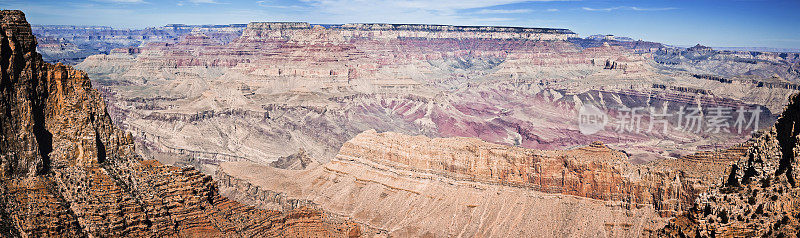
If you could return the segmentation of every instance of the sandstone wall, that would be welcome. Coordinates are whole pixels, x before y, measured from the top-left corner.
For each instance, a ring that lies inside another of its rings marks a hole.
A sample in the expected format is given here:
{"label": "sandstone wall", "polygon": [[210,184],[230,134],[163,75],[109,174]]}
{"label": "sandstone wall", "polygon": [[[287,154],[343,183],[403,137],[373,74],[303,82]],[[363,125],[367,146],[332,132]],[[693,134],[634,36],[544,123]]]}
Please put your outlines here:
{"label": "sandstone wall", "polygon": [[435,174],[458,180],[465,180],[527,188],[543,192],[565,194],[610,201],[621,201],[633,206],[640,204],[652,205],[657,211],[663,211],[665,216],[682,210],[684,205],[691,202],[697,194],[689,184],[684,184],[683,173],[671,171],[649,171],[629,164],[627,156],[622,152],[613,150],[599,143],[577,149],[562,151],[540,151],[487,143],[477,139],[465,138],[441,138],[431,139],[419,136],[415,137],[389,132],[379,134],[374,131],[366,131],[343,145],[337,158],[343,160],[356,158],[399,169]]}

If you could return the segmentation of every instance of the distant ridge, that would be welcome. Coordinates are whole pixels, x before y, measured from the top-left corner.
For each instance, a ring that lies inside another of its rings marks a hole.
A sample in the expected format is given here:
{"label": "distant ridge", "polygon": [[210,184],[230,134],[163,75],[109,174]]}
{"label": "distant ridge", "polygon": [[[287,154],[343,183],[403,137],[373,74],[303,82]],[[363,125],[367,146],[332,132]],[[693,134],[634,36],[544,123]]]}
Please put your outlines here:
{"label": "distant ridge", "polygon": [[422,31],[445,31],[468,32],[498,32],[521,33],[536,33],[559,34],[576,34],[569,29],[559,28],[545,28],[523,27],[501,26],[466,26],[452,25],[430,24],[401,24],[379,23],[358,23],[336,24],[312,24],[305,22],[252,22],[247,25],[252,25],[273,26],[271,27],[279,26],[285,29],[290,28],[294,29],[309,28],[319,25],[328,28],[337,28],[351,30],[399,30]]}
{"label": "distant ridge", "polygon": [[800,49],[784,48],[762,47],[711,47],[716,50],[738,51],[748,51],[767,52],[788,53],[800,53]]}

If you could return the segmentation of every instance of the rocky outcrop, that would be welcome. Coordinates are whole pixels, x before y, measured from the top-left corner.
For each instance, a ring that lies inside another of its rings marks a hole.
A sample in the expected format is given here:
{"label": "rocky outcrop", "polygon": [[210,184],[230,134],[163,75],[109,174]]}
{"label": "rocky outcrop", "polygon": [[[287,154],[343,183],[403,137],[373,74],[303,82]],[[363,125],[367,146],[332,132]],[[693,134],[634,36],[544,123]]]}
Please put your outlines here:
{"label": "rocky outcrop", "polygon": [[428,234],[439,236],[462,235],[466,236],[555,235],[557,231],[568,236],[633,236],[658,234],[669,218],[697,208],[693,203],[711,188],[727,183],[709,174],[724,173],[729,166],[748,153],[748,148],[761,142],[752,140],[724,150],[697,153],[679,158],[638,165],[631,164],[626,153],[612,149],[599,142],[569,150],[542,151],[489,143],[473,138],[430,138],[389,132],[379,133],[373,130],[364,132],[344,144],[336,158],[319,167],[303,171],[279,169],[247,162],[224,162],[216,173],[225,194],[247,203],[263,207],[290,208],[298,203],[308,203],[339,216],[349,217],[367,227],[393,235],[421,236]]}
{"label": "rocky outcrop", "polygon": [[2,94],[3,100],[2,109],[2,137],[0,137],[0,143],[3,147],[0,163],[1,174],[2,178],[13,177],[30,177],[42,174],[49,170],[46,166],[49,162],[48,154],[52,151],[52,135],[45,130],[44,112],[46,105],[48,85],[44,79],[49,75],[41,75],[37,69],[50,66],[37,61],[38,54],[35,53],[36,42],[22,13],[4,12],[1,26],[4,32],[0,48],[4,56],[0,62],[2,69]]}
{"label": "rocky outcrop", "polygon": [[0,225],[3,235],[15,237],[63,236],[67,237],[130,236],[186,237],[191,236],[350,236],[359,234],[359,228],[351,223],[332,221],[318,210],[302,209],[281,212],[260,210],[234,202],[220,195],[211,178],[194,170],[163,165],[156,161],[142,160],[134,151],[132,136],[119,129],[113,124],[99,93],[93,89],[86,74],[66,66],[45,63],[36,51],[36,42],[22,11],[4,11],[0,12],[0,46],[2,73],[2,108],[0,146],[0,198],[2,206]]}
{"label": "rocky outcrop", "polygon": [[578,45],[584,48],[597,47],[605,45],[617,46],[621,46],[625,48],[633,50],[638,53],[648,53],[655,52],[659,50],[668,47],[660,43],[638,40],[635,41],[629,38],[629,40],[622,40],[628,37],[617,37],[609,35],[597,35],[595,36],[589,36],[585,38],[574,37],[567,40]]}
{"label": "rocky outcrop", "polygon": [[259,206],[280,207],[284,201],[301,200],[310,201],[334,215],[346,217],[361,224],[364,229],[391,236],[410,237],[432,236],[437,237],[461,236],[465,237],[552,236],[584,237],[591,236],[634,236],[645,230],[653,230],[663,226],[665,222],[650,205],[632,205],[624,202],[596,200],[577,196],[541,192],[527,188],[465,180],[458,180],[421,171],[399,169],[363,160],[344,158],[334,160],[324,165],[307,171],[285,170],[244,162],[228,162],[221,164],[218,173],[237,179],[230,187],[220,185],[226,193],[238,195]]}
{"label": "rocky outcrop", "polygon": [[424,137],[415,137],[388,132],[379,134],[374,131],[366,131],[344,144],[337,158],[344,160],[357,158],[393,168],[440,175],[452,179],[527,188],[542,192],[564,194],[609,201],[619,201],[632,206],[649,204],[666,216],[682,210],[683,205],[691,202],[695,195],[693,187],[681,181],[686,181],[680,172],[662,171],[651,171],[631,165],[628,161],[628,157],[622,152],[611,149],[599,142],[573,150],[561,151],[539,151],[487,143],[476,139],[458,138],[429,139]]}
{"label": "rocky outcrop", "polygon": [[692,209],[675,218],[664,228],[653,234],[658,236],[689,237],[713,237],[717,236],[728,237],[789,237],[799,235],[800,211],[797,200],[800,195],[800,190],[797,185],[798,177],[795,171],[798,165],[797,158],[800,154],[798,138],[800,125],[800,93],[790,97],[790,102],[773,127],[756,136],[744,155],[738,157],[738,161],[732,165],[723,173],[717,173],[716,178],[723,182],[699,196]]}
{"label": "rocky outcrop", "polygon": [[688,169],[699,167],[711,170],[724,170],[742,150],[737,148],[682,157],[680,163],[633,165],[625,152],[612,149],[600,142],[568,150],[535,150],[490,143],[474,138],[432,138],[371,130],[361,133],[344,144],[336,158],[319,167],[302,171],[279,169],[247,162],[224,162],[216,173],[225,194],[250,204],[265,207],[289,208],[299,202],[310,203],[335,215],[349,217],[369,228],[397,236],[511,236],[553,235],[580,236],[634,236],[649,234],[662,227],[669,218],[690,209],[696,197],[711,185],[701,177],[703,172]]}
{"label": "rocky outcrop", "polygon": [[305,169],[315,162],[302,148],[297,153],[287,156],[278,158],[278,160],[271,162],[270,165],[277,168],[284,169],[291,169],[300,170]]}
{"label": "rocky outcrop", "polygon": [[622,70],[624,71],[627,67],[627,65],[616,62],[617,61],[606,60],[605,64],[604,65],[604,69],[615,70]]}
{"label": "rocky outcrop", "polygon": [[695,46],[687,48],[688,51],[703,52],[710,52],[714,50],[710,47],[704,46],[700,44],[696,44]]}
{"label": "rocky outcrop", "polygon": [[218,185],[221,189],[221,193],[225,196],[247,204],[255,206],[264,209],[270,209],[282,211],[290,211],[302,208],[319,208],[312,200],[303,199],[297,199],[288,197],[285,193],[276,192],[264,189],[257,186],[253,185],[248,181],[232,176],[219,169],[215,174],[215,179]]}

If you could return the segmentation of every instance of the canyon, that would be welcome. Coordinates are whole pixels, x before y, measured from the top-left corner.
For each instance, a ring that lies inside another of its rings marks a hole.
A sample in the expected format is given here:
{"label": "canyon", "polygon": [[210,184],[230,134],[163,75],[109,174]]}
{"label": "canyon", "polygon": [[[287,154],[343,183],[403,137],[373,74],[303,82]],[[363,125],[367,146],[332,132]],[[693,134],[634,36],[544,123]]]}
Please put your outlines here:
{"label": "canyon", "polygon": [[747,155],[758,142],[750,140],[728,149],[694,154],[674,159],[665,159],[643,164],[632,164],[627,154],[598,142],[568,150],[536,150],[490,143],[474,138],[432,138],[371,130],[362,133],[345,143],[335,158],[319,167],[303,170],[289,170],[248,162],[226,162],[221,164],[216,176],[225,195],[262,208],[288,209],[301,204],[321,208],[392,236],[467,236],[508,237],[513,236],[622,237],[664,235],[662,228],[671,222],[671,218],[695,207],[695,200],[709,190],[721,185],[719,178],[730,171],[729,166]]}
{"label": "canyon", "polygon": [[[324,165],[310,170],[283,170],[247,162],[225,162],[216,175],[228,196],[264,207],[281,206],[287,199],[310,203],[342,216],[352,217],[355,221],[380,230],[391,236],[420,237],[473,236],[567,236],[576,237],[599,236],[635,236],[664,226],[669,216],[691,198],[693,191],[681,181],[676,173],[652,173],[629,164],[624,153],[610,149],[600,143],[567,151],[540,151],[493,144],[472,138],[431,138],[386,132],[367,131],[346,142],[337,157]],[[277,193],[286,199],[264,199],[263,194]]]}
{"label": "canyon", "polygon": [[347,221],[330,219],[322,211],[304,208],[288,211],[260,210],[228,199],[220,195],[211,177],[190,168],[181,168],[164,165],[156,161],[143,159],[135,153],[132,136],[116,127],[108,114],[100,93],[93,89],[86,74],[69,66],[45,63],[36,51],[36,41],[23,13],[19,11],[3,10],[0,14],[2,66],[2,136],[0,140],[0,192],[0,231],[4,237],[83,237],[128,236],[189,237],[212,236],[284,236],[307,237],[330,236],[357,236],[361,233],[357,225]]}
{"label": "canyon", "polygon": [[[687,48],[607,36],[581,38],[569,29],[409,24],[361,24],[321,25],[302,22],[259,22],[225,25],[170,25],[140,30],[119,30],[106,27],[28,26],[21,12],[5,11],[3,48],[4,88],[3,187],[2,227],[9,227],[4,235],[53,234],[132,236],[218,236],[513,237],[550,236],[582,237],[788,235],[797,233],[793,166],[796,155],[800,53],[720,51],[699,45]],[[599,128],[586,132],[586,113],[603,118]]]}
{"label": "canyon", "polygon": [[194,25],[172,24],[163,27],[142,29],[116,29],[105,26],[80,26],[58,25],[31,25],[32,32],[37,36],[37,50],[46,62],[67,64],[72,65],[82,62],[88,56],[99,54],[108,54],[113,51],[120,52],[126,52],[149,42],[177,42],[184,36],[191,33],[200,33],[212,35],[217,39],[224,41],[228,41],[240,35],[246,24],[216,25]]}
{"label": "canyon", "polygon": [[[713,80],[656,63],[651,56],[612,42],[586,48],[568,41],[575,34],[563,29],[513,28],[458,28],[454,26],[357,24],[325,26],[302,23],[249,23],[238,38],[225,43],[208,34],[187,34],[177,43],[147,43],[133,50],[90,56],[76,67],[89,73],[110,103],[110,112],[154,158],[167,154],[185,157],[168,163],[190,164],[212,175],[219,161],[249,161],[265,164],[302,151],[321,164],[334,157],[344,142],[364,131],[372,129],[433,137],[476,137],[490,142],[536,149],[564,149],[600,140],[620,147],[641,163],[707,148],[724,148],[742,142],[743,133],[720,133],[705,135],[674,130],[664,133],[640,133],[610,128],[591,135],[582,134],[577,127],[578,109],[585,105],[596,105],[611,115],[622,115],[625,108],[667,107],[667,113],[675,115],[680,108],[699,107],[704,108],[719,107],[761,109],[757,128],[768,127],[795,88],[768,87],[751,81]],[[797,77],[784,79],[769,78],[789,83]]]}

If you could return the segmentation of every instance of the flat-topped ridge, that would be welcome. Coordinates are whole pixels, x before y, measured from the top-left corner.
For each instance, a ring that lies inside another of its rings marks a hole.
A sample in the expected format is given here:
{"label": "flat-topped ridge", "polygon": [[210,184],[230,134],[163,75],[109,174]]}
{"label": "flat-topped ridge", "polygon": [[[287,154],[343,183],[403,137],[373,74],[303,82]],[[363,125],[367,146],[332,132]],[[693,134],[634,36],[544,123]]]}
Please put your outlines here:
{"label": "flat-topped ridge", "polygon": [[265,29],[269,30],[288,29],[309,29],[313,26],[306,22],[252,22],[247,24],[247,29]]}
{"label": "flat-topped ridge", "polygon": [[426,24],[398,24],[376,23],[350,23],[339,26],[339,28],[345,29],[368,30],[400,30],[423,31],[456,31],[479,32],[500,32],[523,33],[537,33],[560,34],[576,34],[569,29],[551,28],[536,28],[520,27],[498,26],[464,26],[448,25]]}
{"label": "flat-topped ridge", "polygon": [[203,28],[244,28],[249,24],[223,24],[219,25],[211,24],[197,25],[177,24],[168,24],[162,27],[165,28],[172,28],[176,29],[187,28],[194,28],[196,27]]}
{"label": "flat-topped ridge", "polygon": [[330,29],[357,30],[403,31],[440,31],[444,32],[448,31],[453,32],[496,32],[519,33],[532,33],[555,34],[576,34],[569,29],[557,28],[536,28],[522,27],[500,26],[462,26],[450,25],[428,24],[399,24],[377,23],[359,23],[337,24],[312,24],[305,22],[252,22],[247,24],[248,28],[261,29],[309,29],[317,25],[323,26]]}

